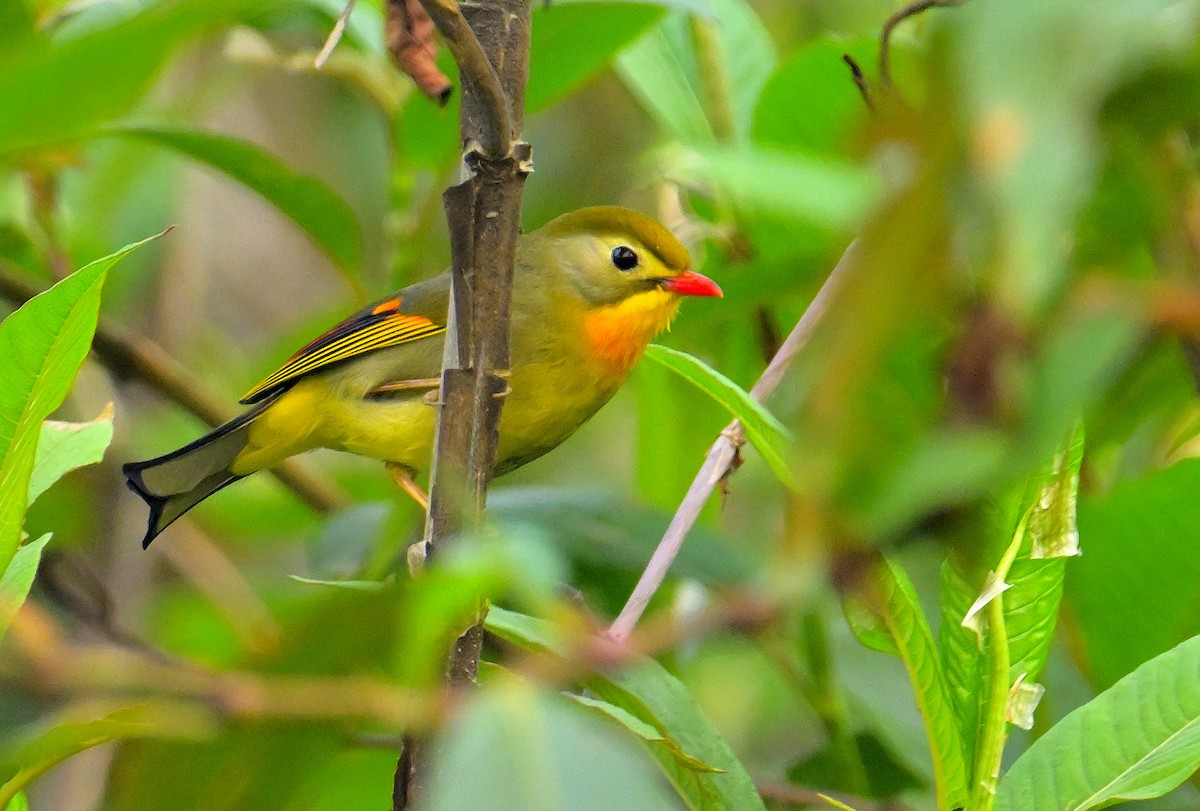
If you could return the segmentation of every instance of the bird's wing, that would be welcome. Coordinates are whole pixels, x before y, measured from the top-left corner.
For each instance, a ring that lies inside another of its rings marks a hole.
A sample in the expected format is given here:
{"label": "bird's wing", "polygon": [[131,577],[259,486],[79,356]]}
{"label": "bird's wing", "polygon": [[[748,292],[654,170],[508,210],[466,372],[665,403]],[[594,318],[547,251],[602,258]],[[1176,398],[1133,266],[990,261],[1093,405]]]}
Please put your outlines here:
{"label": "bird's wing", "polygon": [[403,295],[395,295],[366,308],[348,318],[301,349],[280,368],[249,391],[240,401],[244,404],[254,404],[282,385],[321,368],[379,349],[395,346],[442,333],[446,328],[425,315],[402,312]]}

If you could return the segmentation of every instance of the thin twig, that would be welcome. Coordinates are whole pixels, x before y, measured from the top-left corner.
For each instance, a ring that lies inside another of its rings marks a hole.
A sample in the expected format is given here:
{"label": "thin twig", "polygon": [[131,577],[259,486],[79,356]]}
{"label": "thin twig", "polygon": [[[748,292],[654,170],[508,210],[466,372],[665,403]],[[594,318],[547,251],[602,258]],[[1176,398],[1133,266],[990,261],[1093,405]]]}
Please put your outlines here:
{"label": "thin twig", "polygon": [[481,128],[480,146],[487,157],[502,158],[511,153],[515,135],[508,101],[499,77],[474,32],[464,17],[455,0],[421,0],[421,4],[434,22],[454,57],[464,81],[470,81],[475,87],[480,103],[486,107],[487,113],[480,122]]}
{"label": "thin twig", "polygon": [[134,650],[102,644],[76,644],[68,639],[49,612],[31,600],[24,605],[11,626],[9,636],[18,655],[10,658],[20,669],[2,675],[7,682],[15,675],[24,688],[46,695],[94,697],[108,694],[122,697],[161,696],[191,701],[230,718],[283,718],[333,720],[370,720],[394,730],[430,727],[452,708],[458,698],[447,690],[428,691],[398,687],[378,679],[363,676],[333,677],[315,674],[288,676],[215,669],[189,662],[163,661]]}
{"label": "thin twig", "polygon": [[874,111],[874,103],[872,98],[868,81],[862,68],[854,58],[847,53],[842,56],[843,62],[848,66],[851,72],[853,82],[858,89],[865,104],[870,111]]}
{"label": "thin twig", "polygon": [[317,69],[321,69],[342,38],[350,16],[357,0],[348,0],[323,46],[314,59],[314,64]]}
{"label": "thin twig", "polygon": [[[118,378],[133,378],[145,383],[210,426],[220,425],[235,416],[235,412],[220,398],[202,386],[190,372],[157,344],[101,317],[98,323],[92,347],[97,359]],[[298,497],[317,512],[330,512],[349,504],[348,499],[335,485],[318,476],[296,460],[285,460],[271,470],[272,474]],[[0,296],[19,306],[41,292],[35,286],[14,277],[7,273],[0,273]]]}
{"label": "thin twig", "polygon": [[[621,640],[627,639],[661,584],[687,536],[715,487],[731,473],[739,449],[746,440],[740,421],[735,420],[724,429],[714,444],[623,609],[608,631],[608,636]],[[778,386],[794,358],[807,341],[828,308],[831,299],[853,262],[856,242],[847,249],[750,393],[758,401],[764,401]]]}
{"label": "thin twig", "polygon": [[889,88],[893,85],[890,69],[890,56],[891,38],[895,28],[904,21],[931,8],[942,7],[950,7],[962,5],[967,0],[918,0],[898,10],[889,17],[883,26],[880,43],[880,76],[882,84],[885,88]]}

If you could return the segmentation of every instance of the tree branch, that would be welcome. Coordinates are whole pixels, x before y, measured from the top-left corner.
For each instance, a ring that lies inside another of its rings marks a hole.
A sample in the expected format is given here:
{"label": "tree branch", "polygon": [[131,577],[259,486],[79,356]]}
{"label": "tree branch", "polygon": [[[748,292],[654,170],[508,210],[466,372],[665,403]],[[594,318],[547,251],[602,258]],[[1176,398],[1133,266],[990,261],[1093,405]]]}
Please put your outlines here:
{"label": "tree branch", "polygon": [[[716,486],[735,471],[738,451],[747,440],[741,425],[736,419],[724,429],[712,447],[647,566],[622,610],[608,630],[608,636],[620,640],[627,639],[665,578],[685,539]],[[772,394],[783,378],[795,356],[804,345],[829,307],[829,302],[854,262],[856,244],[852,242],[749,394],[761,402]]]}
{"label": "tree branch", "polygon": [[[441,399],[431,477],[425,550],[432,557],[439,545],[481,517],[498,446],[498,427],[510,362],[510,306],[524,179],[532,168],[529,145],[519,142],[528,72],[530,33],[530,5],[527,0],[471,0],[460,7],[452,0],[420,0],[458,62],[463,88],[460,128],[468,179],[445,193],[444,202],[451,238],[451,289],[440,391]],[[407,739],[396,770],[392,796],[395,811],[411,808],[420,796],[429,771],[428,742],[414,737]],[[459,637],[447,659],[445,678],[452,688],[474,684],[482,642],[486,604],[480,604],[475,622]]]}
{"label": "tree branch", "polygon": [[[510,155],[515,134],[514,111],[519,120],[523,115],[524,83],[522,79],[518,105],[510,98],[512,87],[501,79],[494,65],[506,65],[505,60],[489,59],[489,54],[455,0],[421,0],[421,4],[434,22],[445,41],[459,68],[464,87],[464,138],[468,135],[465,114],[468,94],[483,114],[471,122],[469,134],[481,147],[485,155],[494,158],[503,158]],[[522,13],[510,22],[517,24],[523,19],[526,36],[524,72],[527,76],[528,54],[528,13]],[[484,9],[493,5],[484,1],[474,7]],[[500,21],[507,28],[507,21]]]}
{"label": "tree branch", "polygon": [[[101,317],[98,324],[92,346],[95,357],[119,380],[135,379],[153,388],[167,398],[214,428],[230,419],[237,413],[224,400],[203,387],[187,369],[153,341]],[[285,460],[270,471],[280,482],[314,510],[324,513],[338,509],[349,503],[347,498],[335,485],[320,477],[296,460]],[[0,296],[19,306],[40,293],[39,288],[4,272],[0,277]]]}

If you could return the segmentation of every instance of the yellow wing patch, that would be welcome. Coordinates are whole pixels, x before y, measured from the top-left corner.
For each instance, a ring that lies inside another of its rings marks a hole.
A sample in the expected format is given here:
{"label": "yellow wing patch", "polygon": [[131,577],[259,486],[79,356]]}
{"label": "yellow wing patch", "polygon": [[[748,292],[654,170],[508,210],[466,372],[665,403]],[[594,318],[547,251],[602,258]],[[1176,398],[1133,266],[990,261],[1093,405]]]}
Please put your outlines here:
{"label": "yellow wing patch", "polygon": [[288,362],[249,391],[242,399],[241,403],[253,403],[274,388],[321,368],[371,351],[394,346],[443,333],[446,328],[422,316],[395,312],[396,306],[388,308],[386,303],[369,310],[365,316],[354,317],[335,328],[295,354]]}

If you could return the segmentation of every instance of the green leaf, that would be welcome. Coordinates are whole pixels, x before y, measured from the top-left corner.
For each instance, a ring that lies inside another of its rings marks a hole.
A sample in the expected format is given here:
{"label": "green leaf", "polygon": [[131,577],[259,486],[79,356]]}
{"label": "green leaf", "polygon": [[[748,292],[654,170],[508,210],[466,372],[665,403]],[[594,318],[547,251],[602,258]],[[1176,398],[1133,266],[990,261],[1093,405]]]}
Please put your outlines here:
{"label": "green leaf", "polygon": [[0,747],[0,768],[13,773],[12,777],[0,787],[0,808],[51,767],[84,750],[114,740],[150,737],[191,740],[207,737],[216,731],[211,715],[191,705],[167,700],[155,699],[132,704],[107,701],[90,701],[73,705],[23,732],[8,737]]}
{"label": "green leaf", "polygon": [[42,425],[29,486],[28,504],[32,504],[48,488],[70,471],[100,462],[113,437],[113,410],[110,404],[95,420],[83,423],[75,423],[47,420]]}
{"label": "green leaf", "polygon": [[689,808],[701,811],[761,811],[764,807],[752,779],[726,742],[705,716],[683,683],[652,659],[645,659],[622,670],[598,676],[587,683],[588,688],[601,698],[626,710],[658,729],[679,748],[722,772],[715,774],[700,772],[681,764],[673,754],[652,747],[652,753]]}
{"label": "green leaf", "polygon": [[[1077,554],[1078,544],[1075,511],[1083,453],[1083,432],[1081,424],[1047,466],[1038,474],[1031,476],[1022,496],[1010,498],[1011,507],[1002,513],[995,531],[998,536],[1012,538],[1020,515],[1028,515],[1018,550],[1006,577],[1009,588],[1002,593],[1009,654],[1009,683],[1031,684],[1039,679],[1049,655],[1062,596],[1066,561],[1060,554]],[[972,629],[963,626],[963,619],[976,601],[984,585],[982,577],[975,583],[958,567],[947,560],[942,569],[942,621],[940,633],[942,663],[960,727],[967,762],[974,762],[977,730],[988,678],[984,668],[987,643]],[[1035,557],[1038,552],[1060,555]]]}
{"label": "green leaf", "polygon": [[594,711],[607,719],[624,728],[648,743],[661,746],[685,767],[700,772],[719,773],[720,770],[687,753],[672,741],[664,736],[651,725],[624,709],[608,702],[575,693],[566,693],[567,697],[573,700],[580,705]]}
{"label": "green leaf", "polygon": [[[626,711],[653,728],[680,750],[720,771],[716,773],[697,771],[682,764],[672,751],[652,745],[650,751],[689,808],[698,811],[762,811],[763,804],[748,773],[682,683],[656,662],[646,658],[620,671],[599,674],[586,681],[586,687],[599,698]],[[493,606],[484,625],[490,632],[520,647],[565,655],[565,649],[550,623]]]}
{"label": "green leaf", "polygon": [[42,421],[62,403],[89,348],[96,325],[101,290],[107,271],[126,254],[156,237],[150,237],[87,265],[28,302],[0,324],[0,393],[0,572],[10,563],[19,542]]}
{"label": "green leaf", "polygon": [[880,616],[875,613],[855,594],[847,594],[842,601],[843,612],[850,630],[859,643],[871,650],[899,657],[900,652],[886,625]]}
{"label": "green leaf", "polygon": [[996,799],[996,811],[1077,811],[1104,806],[1120,800],[1140,800],[1161,796],[1187,779],[1200,765],[1200,637],[1196,637],[1151,660],[1053,727],[1023,754],[1001,780]]}
{"label": "green leaf", "polygon": [[614,58],[616,54],[663,16],[663,8],[643,3],[557,3],[536,5],[533,15],[530,49],[530,79],[526,95],[527,112],[532,113],[550,106],[595,75]]}
{"label": "green leaf", "polygon": [[860,167],[834,159],[810,157],[798,153],[747,147],[704,146],[691,150],[680,150],[665,159],[668,176],[682,182],[715,186],[745,207],[766,213],[782,215],[828,229],[851,231],[858,226],[876,196],[879,184],[876,176]]}
{"label": "green leaf", "polygon": [[679,807],[647,758],[628,737],[555,694],[538,691],[524,681],[500,677],[482,686],[458,720],[444,732],[427,789],[423,792],[422,807],[431,811],[456,811],[485,808],[494,811],[605,811],[632,807],[649,811],[673,811]]}
{"label": "green leaf", "polygon": [[428,565],[420,578],[397,578],[400,602],[397,612],[401,619],[397,632],[398,676],[406,684],[422,687],[437,685],[442,679],[444,653],[464,631],[477,621],[482,606],[504,594],[529,604],[539,605],[552,600],[552,593],[566,578],[551,540],[535,531],[515,531],[510,528],[486,530],[458,537],[454,544],[438,552],[435,565]]}
{"label": "green leaf", "polygon": [[139,99],[177,45],[187,37],[232,20],[235,2],[223,1],[182,0],[176,3],[156,5],[126,21],[57,42],[37,36],[7,45],[0,54],[0,111],[0,160],[12,153],[71,141],[90,134],[94,128],[126,112]]}
{"label": "green leaf", "polygon": [[963,743],[964,757],[967,763],[974,763],[981,700],[984,692],[983,653],[980,640],[973,630],[961,625],[979,593],[979,588],[973,588],[951,562],[945,561],[941,571],[941,620],[939,632],[942,667]]}
{"label": "green leaf", "polygon": [[290,579],[301,584],[343,589],[352,591],[381,592],[387,588],[387,583],[383,581],[343,580],[326,580],[310,578],[297,575],[289,575]]}
{"label": "green leaf", "polygon": [[29,811],[28,801],[24,792],[18,792],[9,802],[5,808],[5,811]]}
{"label": "green leaf", "polygon": [[660,345],[651,344],[647,349],[645,355],[683,377],[722,406],[741,423],[748,439],[760,453],[772,471],[785,485],[794,490],[800,488],[789,466],[791,437],[787,430],[766,408],[733,382],[695,357]]}
{"label": "green leaf", "polygon": [[140,125],[123,125],[109,128],[108,133],[144,140],[175,151],[218,170],[262,196],[300,227],[353,283],[357,283],[362,254],[362,235],[358,219],[345,200],[317,178],[294,171],[262,148],[243,140],[223,135],[162,126]]}
{"label": "green leaf", "polygon": [[685,15],[671,15],[620,55],[615,66],[622,79],[664,132],[685,143],[709,143],[713,141],[712,129],[696,87],[697,83],[694,55],[690,51],[690,39]]}
{"label": "green leaf", "polygon": [[749,4],[741,0],[711,0],[710,13],[716,40],[716,53],[699,55],[690,14],[685,11],[674,11],[657,27],[621,54],[615,65],[623,80],[664,131],[689,144],[712,142],[714,111],[706,110],[707,89],[701,77],[700,62],[706,58],[720,70],[727,93],[734,138],[744,139],[749,133],[752,114],[762,88],[776,66],[775,48],[763,24]]}
{"label": "green leaf", "polygon": [[1200,512],[1200,459],[1185,459],[1165,469],[1120,483],[1106,494],[1084,494],[1079,505],[1079,530],[1087,553],[1072,562],[1071,575],[1066,581],[1067,602],[1082,639],[1090,681],[1099,689],[1108,687],[1140,664],[1200,631],[1200,618],[1196,611],[1195,583],[1200,581]]}
{"label": "green leaf", "polygon": [[29,542],[19,547],[11,562],[0,576],[0,642],[5,634],[17,612],[24,603],[34,580],[42,551],[52,535],[48,533],[35,541]]}
{"label": "green leaf", "polygon": [[488,631],[526,650],[554,653],[565,656],[565,648],[563,642],[554,625],[550,622],[496,606],[492,606],[485,621],[485,626]]}
{"label": "green leaf", "polygon": [[850,73],[842,58],[849,51],[862,65],[875,56],[878,48],[876,39],[849,43],[839,38],[828,36],[802,45],[790,60],[773,73],[763,89],[754,113],[753,136],[755,143],[765,147],[799,151],[811,154],[836,154],[849,156],[855,140],[854,133],[868,117],[869,111],[850,78]]}
{"label": "green leaf", "polygon": [[945,811],[962,806],[966,800],[969,775],[963,744],[949,687],[931,631],[926,621],[914,589],[903,569],[891,560],[877,568],[871,577],[870,586],[877,604],[880,618],[890,634],[908,673],[925,727],[933,761],[939,809]]}

